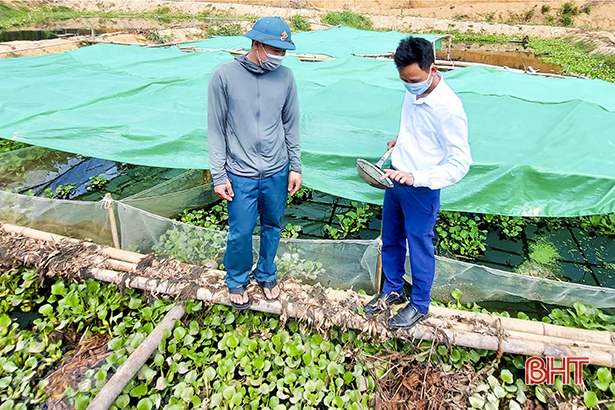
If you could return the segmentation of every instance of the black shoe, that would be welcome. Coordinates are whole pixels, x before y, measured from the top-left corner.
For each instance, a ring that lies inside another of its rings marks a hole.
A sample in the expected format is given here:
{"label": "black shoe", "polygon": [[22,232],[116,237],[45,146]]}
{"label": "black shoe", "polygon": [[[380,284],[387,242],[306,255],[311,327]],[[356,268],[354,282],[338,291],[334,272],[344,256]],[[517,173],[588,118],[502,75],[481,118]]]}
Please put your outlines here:
{"label": "black shoe", "polygon": [[407,298],[403,292],[401,293],[394,292],[388,293],[380,293],[364,306],[364,312],[371,314],[376,314],[381,312],[387,309],[391,305],[395,305],[405,303],[407,302]]}
{"label": "black shoe", "polygon": [[424,320],[428,317],[429,313],[420,313],[415,307],[409,304],[401,310],[387,322],[390,328],[397,329],[408,329],[414,326],[419,322]]}

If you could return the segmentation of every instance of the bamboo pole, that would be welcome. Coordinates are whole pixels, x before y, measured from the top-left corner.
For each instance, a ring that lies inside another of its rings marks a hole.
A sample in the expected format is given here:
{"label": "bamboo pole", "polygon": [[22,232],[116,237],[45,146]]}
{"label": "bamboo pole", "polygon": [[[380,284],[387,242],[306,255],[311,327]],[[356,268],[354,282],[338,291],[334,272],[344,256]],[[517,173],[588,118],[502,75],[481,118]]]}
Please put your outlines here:
{"label": "bamboo pole", "polygon": [[162,320],[137,348],[118,369],[118,370],[104,386],[88,406],[86,410],[108,410],[129,382],[144,364],[151,355],[158,347],[162,338],[164,330],[173,328],[177,320],[181,318],[185,312],[185,307],[181,304],[177,304],[168,312]]}
{"label": "bamboo pole", "polygon": [[120,245],[117,226],[115,214],[113,204],[113,200],[110,193],[106,193],[102,202],[102,206],[107,209],[110,226],[113,242],[114,247],[119,249]]}
{"label": "bamboo pole", "polygon": [[[457,327],[462,327],[467,330],[474,328],[478,329],[483,328],[502,329],[508,332],[515,332],[519,339],[526,338],[530,340],[534,339],[531,335],[544,336],[550,338],[560,338],[564,344],[587,344],[591,346],[595,345],[600,349],[615,349],[615,334],[610,332],[571,328],[544,323],[512,318],[494,316],[490,314],[463,311],[431,305],[430,310],[432,319],[429,320],[438,327],[451,326],[451,321]],[[108,269],[121,272],[136,273],[136,265],[127,262],[114,259],[104,259],[104,266]],[[328,297],[332,300],[340,302],[347,299],[348,295],[345,291],[327,290]],[[364,305],[371,297],[363,295],[358,295]],[[223,303],[221,300],[215,303]]]}
{"label": "bamboo pole", "polygon": [[[485,322],[490,326],[497,326],[499,321],[504,329],[511,331],[523,332],[555,337],[570,338],[578,342],[590,342],[608,345],[615,349],[615,334],[611,332],[572,328],[541,322],[513,318],[501,317],[475,312],[458,311],[456,315],[459,320],[466,321],[470,323],[481,322]],[[431,306],[430,309],[435,314],[443,315],[451,311],[449,309],[437,306]]]}
{"label": "bamboo pole", "polygon": [[382,290],[383,284],[383,278],[382,253],[382,245],[379,239],[378,250],[378,255],[376,267],[375,284],[375,293],[379,294]]}
{"label": "bamboo pole", "polygon": [[80,38],[75,40],[65,40],[61,42],[55,42],[51,44],[47,44],[26,48],[6,50],[7,51],[0,51],[0,54],[18,54],[23,52],[53,47],[70,46],[76,43],[82,43],[84,40]]}
{"label": "bamboo pole", "polygon": [[[496,329],[491,330],[492,334],[477,333],[463,327],[445,328],[428,325],[431,318],[425,322],[407,330],[398,330],[391,335],[410,340],[416,339],[456,345],[477,349],[482,349],[517,354],[532,356],[552,356],[560,359],[565,356],[588,357],[591,364],[600,366],[615,367],[615,349],[605,345],[601,346],[577,343],[573,340],[536,335],[532,338],[517,332],[509,332],[505,335],[498,335]],[[177,283],[164,280],[157,280],[136,275],[123,279],[116,272],[104,269],[92,269],[92,276],[96,279],[156,293],[175,295],[181,292],[182,286]],[[208,302],[229,305],[228,298],[226,292],[212,293],[208,288],[199,288],[196,292],[196,299]],[[279,315],[283,314],[281,301],[268,302],[259,299],[254,301],[250,309],[256,311]],[[363,330],[369,327],[369,319],[363,316],[355,315],[354,319],[347,323],[349,327],[359,330]],[[302,317],[301,311],[305,308],[299,303],[287,303],[286,308],[290,317]],[[383,323],[375,323],[371,328],[376,333],[387,333]]]}
{"label": "bamboo pole", "polygon": [[[464,332],[468,334],[480,334],[495,335],[501,330],[507,340],[525,341],[545,344],[553,346],[560,345],[566,348],[612,353],[615,349],[612,333],[579,329],[564,328],[559,326],[517,319],[495,317],[485,314],[477,314],[432,306],[428,324],[438,329],[447,329]],[[127,286],[162,293],[178,293],[177,284],[174,289],[170,284],[160,283],[153,286],[151,280],[141,277],[133,277],[131,281],[123,284]],[[225,296],[217,297],[204,288],[197,292],[198,298],[205,301],[229,305]],[[122,261],[106,260],[111,269],[134,273],[136,265],[132,265]],[[96,277],[103,280],[119,284],[114,277],[118,273],[97,271]],[[329,290],[327,295],[333,300],[342,301],[348,297],[344,292]],[[254,310],[281,315],[281,309],[269,305],[255,308]],[[359,295],[363,303],[367,303],[370,297]],[[539,326],[526,326],[532,323]],[[464,313],[469,313],[468,317],[464,317]]]}
{"label": "bamboo pole", "polygon": [[[498,317],[483,313],[460,311],[431,305],[430,309],[431,313],[430,323],[439,329],[453,326],[457,329],[462,329],[467,332],[476,332],[501,329],[517,339],[522,339],[547,342],[552,344],[559,343],[569,346],[584,346],[606,351],[611,351],[615,349],[615,335],[609,332],[570,328],[539,322],[502,317]],[[110,259],[104,261],[108,269],[130,273],[136,273],[136,265],[121,261]],[[328,290],[327,295],[330,299],[340,302],[348,298],[348,294],[342,291]],[[370,297],[362,295],[358,295],[362,303],[367,303]],[[216,303],[225,303],[224,300],[209,300]],[[269,311],[267,313],[278,313]]]}
{"label": "bamboo pole", "polygon": [[128,262],[115,259],[107,258],[102,258],[96,261],[106,268],[112,270],[120,272],[131,273],[136,272],[136,264]]}
{"label": "bamboo pole", "polygon": [[[484,323],[490,327],[496,327],[500,326],[506,330],[537,334],[541,335],[574,339],[579,342],[591,342],[604,344],[610,346],[615,350],[615,333],[606,331],[600,331],[572,328],[539,322],[520,319],[502,317],[476,312],[464,311],[436,306],[430,306],[430,311],[432,315],[444,317],[454,317],[458,322],[477,323]],[[334,300],[342,301],[347,297],[344,291],[329,290],[328,294]],[[359,295],[366,301],[370,297]]]}
{"label": "bamboo pole", "polygon": [[[314,323],[349,327],[372,333],[408,339],[421,339],[464,346],[477,349],[500,350],[516,354],[562,357],[567,356],[588,357],[591,364],[615,367],[615,334],[608,332],[568,328],[536,322],[494,316],[480,313],[459,311],[435,306],[431,307],[431,318],[409,330],[389,332],[383,323],[346,310],[341,318],[337,312],[314,307],[308,314],[303,303],[285,301],[283,309],[280,301],[272,302],[256,299],[251,308],[256,311],[294,317]],[[137,273],[135,264],[119,258],[104,261],[132,274],[126,275],[112,270],[93,267],[88,271],[96,279],[156,293],[164,293],[179,296],[187,287],[195,291],[196,299],[229,305],[227,292],[222,286],[222,291],[214,293],[208,288],[192,289],[195,283],[176,281],[162,280],[141,276]],[[328,289],[324,303],[332,302],[341,308],[341,303],[351,299],[359,305],[367,302],[368,296]],[[46,234],[32,229],[3,225],[4,231],[19,232],[25,236],[34,235],[35,240],[45,236],[49,240],[67,239],[58,235]],[[287,291],[303,292],[307,298],[311,286],[290,284],[295,288],[283,289]],[[101,247],[101,253],[110,254],[110,248]],[[210,269],[211,274],[223,275],[223,272]],[[128,256],[135,260],[135,255],[144,256],[130,252]]]}
{"label": "bamboo pole", "polygon": [[501,336],[507,341],[513,340],[535,342],[551,345],[560,345],[565,348],[592,350],[600,351],[608,353],[613,353],[615,349],[612,344],[603,344],[598,341],[594,342],[582,342],[574,339],[563,337],[558,337],[527,332],[510,330],[503,327],[491,327],[483,323],[473,324],[458,322],[451,322],[450,316],[436,316],[432,313],[429,318],[427,324],[437,329],[448,329],[470,333],[493,336]]}
{"label": "bamboo pole", "polygon": [[[474,323],[481,322],[491,327],[500,326],[509,331],[514,331],[574,339],[578,342],[585,342],[600,343],[615,347],[615,334],[608,332],[569,328],[538,322],[494,316],[489,314],[461,311],[435,306],[431,306],[432,315],[444,317],[454,316],[457,321],[462,322]],[[140,254],[107,247],[101,247],[101,253],[110,258],[105,261],[111,269],[127,272],[132,272],[136,271],[136,264],[145,256]],[[75,242],[80,242],[61,236],[8,224],[4,224],[3,229],[8,232],[20,233],[31,238],[49,241],[69,240]],[[339,302],[347,298],[347,293],[328,289],[328,297]],[[359,295],[365,303],[368,297]]]}
{"label": "bamboo pole", "polygon": [[[34,229],[5,223],[6,224],[2,224],[2,229],[9,233],[21,234],[30,238],[50,242],[58,242],[65,240],[75,243],[81,242],[79,240]],[[138,253],[124,250],[116,248],[99,245],[101,248],[101,253],[106,256],[119,260],[135,264],[140,262],[145,256],[145,255]]]}
{"label": "bamboo pole", "polygon": [[437,330],[444,333],[444,337],[436,339],[430,334],[430,330],[424,326],[416,326],[408,331],[409,337],[431,341],[448,342],[455,345],[463,346],[475,349],[482,349],[496,351],[502,351],[508,353],[532,356],[548,356],[557,358],[568,357],[585,357],[589,358],[590,364],[615,368],[615,353],[613,350],[609,351],[598,351],[587,348],[569,346],[565,346],[561,344],[552,344],[540,341],[524,340],[516,339],[512,337],[501,339],[497,336],[474,334],[469,334],[466,332],[454,330]]}

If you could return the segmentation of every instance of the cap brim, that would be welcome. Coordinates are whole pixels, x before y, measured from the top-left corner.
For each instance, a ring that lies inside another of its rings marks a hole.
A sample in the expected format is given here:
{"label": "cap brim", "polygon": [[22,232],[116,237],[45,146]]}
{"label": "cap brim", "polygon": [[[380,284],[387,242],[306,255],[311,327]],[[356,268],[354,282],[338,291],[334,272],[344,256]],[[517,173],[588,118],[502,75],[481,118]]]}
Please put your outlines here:
{"label": "cap brim", "polygon": [[285,41],[274,39],[264,34],[254,30],[249,30],[244,36],[267,45],[280,49],[287,50],[295,50],[296,48],[292,41]]}

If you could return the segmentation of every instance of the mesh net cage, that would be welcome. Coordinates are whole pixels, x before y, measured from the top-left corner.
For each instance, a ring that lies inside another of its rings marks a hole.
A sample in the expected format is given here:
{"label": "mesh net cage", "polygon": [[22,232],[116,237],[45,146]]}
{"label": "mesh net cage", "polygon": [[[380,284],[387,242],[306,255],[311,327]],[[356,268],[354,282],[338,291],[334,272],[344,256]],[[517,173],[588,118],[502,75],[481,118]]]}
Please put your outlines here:
{"label": "mesh net cage", "polygon": [[213,186],[211,181],[204,183],[204,179],[207,179],[208,174],[200,170],[187,170],[187,171],[175,177],[142,191],[128,197],[121,199],[123,203],[160,216],[169,217],[175,216],[185,209],[195,209],[212,203],[218,199],[213,190]]}
{"label": "mesh net cage", "polygon": [[0,191],[0,221],[78,239],[87,239],[99,244],[109,246],[113,245],[112,235],[107,210],[103,208],[99,202],[89,202],[53,199],[35,197],[23,195],[5,191]]}
{"label": "mesh net cage", "polygon": [[[554,280],[524,275],[437,256],[436,267],[436,276],[432,293],[434,299],[447,302],[452,300],[451,292],[457,288],[462,292],[461,303],[504,302],[513,304],[531,301],[560,306],[571,306],[577,302],[603,309],[611,310],[615,308],[615,289]],[[408,274],[406,280],[411,281]]]}
{"label": "mesh net cage", "polygon": [[[0,221],[79,239],[87,239],[103,245],[113,246],[110,215],[115,215],[121,249],[147,253],[154,252],[160,255],[172,255],[188,263],[199,264],[212,260],[221,263],[226,241],[226,232],[206,229],[169,219],[184,209],[202,208],[218,200],[204,170],[184,170],[170,174],[160,173],[147,184],[137,185],[144,188],[128,196],[111,201],[112,214],[104,206],[103,201],[70,200],[44,197],[44,188],[55,185],[75,167],[98,167],[99,163],[84,157],[35,147],[29,147],[0,155]],[[615,309],[615,289],[591,286],[527,276],[438,256],[436,277],[432,294],[434,299],[444,302],[452,301],[451,293],[455,288],[462,291],[461,303],[494,301],[515,303],[529,301],[570,307],[577,301],[603,309]],[[374,293],[380,249],[379,240],[282,239],[276,261],[280,277],[296,277],[306,282],[344,290],[351,289]],[[259,237],[254,235],[253,248],[255,259],[259,248]]]}
{"label": "mesh net cage", "polygon": [[[281,239],[276,260],[279,278],[295,277],[311,284],[320,283],[325,286],[341,289],[361,289],[373,293],[374,287],[376,266],[378,258],[378,241],[360,240],[344,240],[340,241],[320,240]],[[226,244],[226,232],[217,231],[198,227],[172,220],[144,211],[121,202],[116,202],[122,248],[143,253],[155,252],[159,254],[172,255],[192,264],[202,264],[209,260],[221,263]],[[255,261],[259,248],[259,237],[253,236],[253,252]]]}
{"label": "mesh net cage", "polygon": [[81,161],[80,156],[75,154],[52,150],[35,146],[31,146],[0,154],[0,186],[6,190],[12,190],[16,192],[25,193],[30,191],[34,194],[39,194],[53,182]]}

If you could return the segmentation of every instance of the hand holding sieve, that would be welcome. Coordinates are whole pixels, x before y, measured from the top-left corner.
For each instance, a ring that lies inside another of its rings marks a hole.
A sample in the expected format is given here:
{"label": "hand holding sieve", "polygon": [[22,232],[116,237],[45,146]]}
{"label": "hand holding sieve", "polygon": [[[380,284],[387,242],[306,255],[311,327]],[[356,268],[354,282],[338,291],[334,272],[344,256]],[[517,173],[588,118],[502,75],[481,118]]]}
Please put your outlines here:
{"label": "hand holding sieve", "polygon": [[394,147],[390,147],[375,165],[366,160],[361,158],[357,159],[357,170],[362,179],[371,186],[381,189],[393,188],[393,182],[389,178],[379,179],[385,174],[381,167],[392,152]]}

